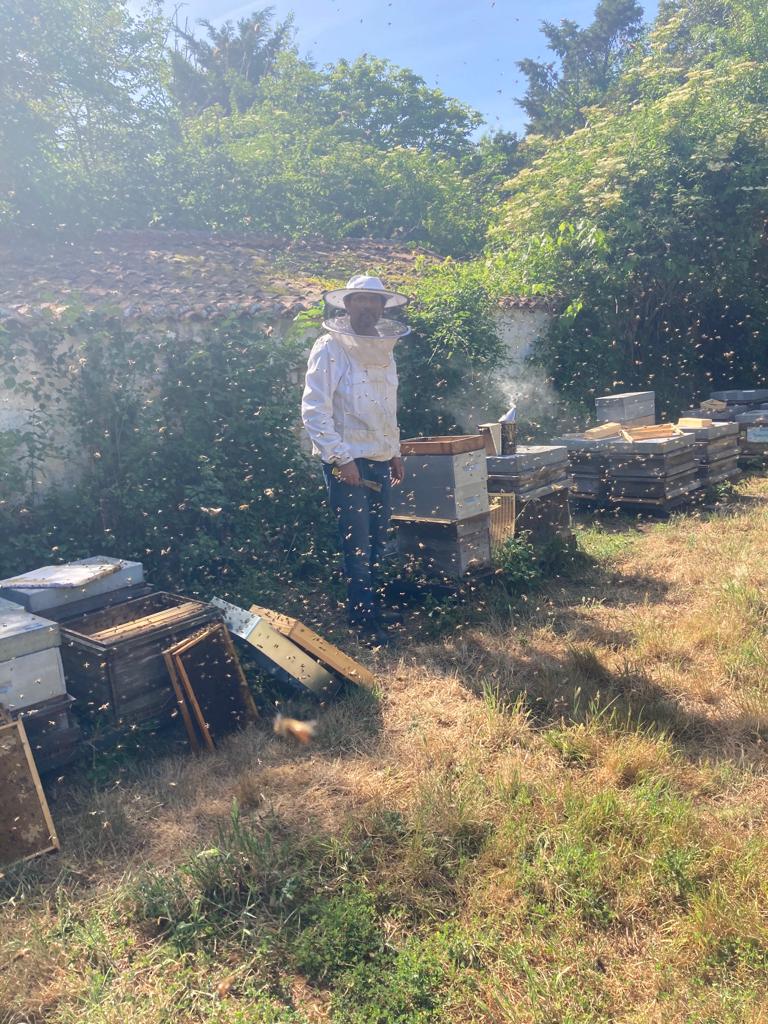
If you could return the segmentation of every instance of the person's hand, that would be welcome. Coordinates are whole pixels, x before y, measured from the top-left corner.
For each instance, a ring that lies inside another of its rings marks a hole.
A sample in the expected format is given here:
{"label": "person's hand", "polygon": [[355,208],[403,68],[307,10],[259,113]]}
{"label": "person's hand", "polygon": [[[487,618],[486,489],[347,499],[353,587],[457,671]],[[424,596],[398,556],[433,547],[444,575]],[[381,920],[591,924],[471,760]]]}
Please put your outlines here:
{"label": "person's hand", "polygon": [[362,482],[359,470],[355,461],[352,461],[346,464],[338,466],[338,477],[341,482],[351,486],[361,486]]}
{"label": "person's hand", "polygon": [[397,456],[389,460],[391,480],[394,485],[398,485],[403,482],[405,474],[403,461],[401,457]]}

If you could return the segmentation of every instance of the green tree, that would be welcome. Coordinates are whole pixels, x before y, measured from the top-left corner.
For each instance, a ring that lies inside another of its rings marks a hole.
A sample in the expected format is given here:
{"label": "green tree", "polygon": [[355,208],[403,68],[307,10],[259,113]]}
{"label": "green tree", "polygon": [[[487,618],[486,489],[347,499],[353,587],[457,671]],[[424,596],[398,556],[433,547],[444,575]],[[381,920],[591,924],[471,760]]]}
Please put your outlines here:
{"label": "green tree", "polygon": [[291,47],[293,16],[273,25],[274,9],[267,6],[238,21],[235,25],[229,20],[218,28],[206,19],[198,22],[206,31],[207,38],[199,38],[186,29],[174,23],[173,32],[176,44],[170,55],[172,72],[171,91],[185,113],[195,113],[217,104],[228,114],[235,108],[242,112],[256,102],[258,82],[274,69],[278,56]]}
{"label": "green tree", "polygon": [[510,290],[545,291],[562,297],[563,310],[538,352],[560,387],[581,398],[594,389],[653,387],[676,410],[707,392],[713,383],[751,385],[767,380],[768,360],[765,331],[768,258],[765,229],[768,211],[768,26],[759,0],[687,0],[664,9],[649,36],[647,53],[630,64],[618,84],[613,105],[594,110],[589,131],[578,131],[545,145],[543,154],[510,183],[511,195],[493,235],[496,246],[496,269]]}
{"label": "green tree", "polygon": [[[165,183],[159,212],[166,223],[255,229],[269,233],[334,237],[372,235],[428,244],[444,252],[463,256],[479,250],[484,240],[488,214],[466,177],[462,160],[439,150],[393,143],[367,128],[350,126],[342,107],[339,81],[327,69],[318,70],[289,52],[280,56],[274,72],[261,82],[258,101],[246,111],[224,115],[218,106],[182,123],[182,145],[169,154],[162,172]],[[347,90],[347,106],[355,106],[354,92]],[[414,140],[412,127],[403,133]],[[381,124],[390,116],[380,113]]]}
{"label": "green tree", "polygon": [[146,210],[146,193],[153,176],[152,157],[169,132],[168,110],[163,85],[165,23],[155,7],[140,16],[131,15],[124,0],[39,0],[32,14],[25,0],[9,0],[0,11],[0,221],[37,226],[117,222],[135,218],[137,210]]}
{"label": "green tree", "polygon": [[423,79],[410,70],[369,55],[364,55],[352,62],[342,60],[328,68],[324,96],[326,104],[337,116],[340,128],[347,137],[359,139],[380,149],[390,149],[398,146],[443,153],[457,156],[471,148],[470,135],[482,122],[482,116],[470,107],[445,95],[441,90],[427,86]]}
{"label": "green tree", "polygon": [[542,22],[542,31],[557,61],[545,62],[526,59],[516,63],[528,80],[526,95],[518,102],[528,116],[528,133],[557,137],[586,124],[586,109],[601,102],[617,79],[626,57],[640,36],[643,12],[636,0],[599,0],[592,23],[582,30],[574,21],[566,19],[557,24],[547,21]]}

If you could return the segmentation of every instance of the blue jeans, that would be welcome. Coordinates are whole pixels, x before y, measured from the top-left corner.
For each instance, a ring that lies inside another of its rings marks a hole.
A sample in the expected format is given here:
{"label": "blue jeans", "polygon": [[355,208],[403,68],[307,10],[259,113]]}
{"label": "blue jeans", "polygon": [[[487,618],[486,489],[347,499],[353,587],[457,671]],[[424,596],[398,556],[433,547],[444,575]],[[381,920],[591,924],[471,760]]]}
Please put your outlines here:
{"label": "blue jeans", "polygon": [[350,486],[332,476],[332,466],[324,463],[323,468],[331,507],[336,515],[343,558],[343,567],[347,585],[347,607],[349,623],[354,627],[372,625],[376,618],[376,574],[389,526],[391,505],[390,494],[391,489],[389,463],[360,458],[355,460],[362,478],[379,484],[382,490],[378,492],[364,486]]}

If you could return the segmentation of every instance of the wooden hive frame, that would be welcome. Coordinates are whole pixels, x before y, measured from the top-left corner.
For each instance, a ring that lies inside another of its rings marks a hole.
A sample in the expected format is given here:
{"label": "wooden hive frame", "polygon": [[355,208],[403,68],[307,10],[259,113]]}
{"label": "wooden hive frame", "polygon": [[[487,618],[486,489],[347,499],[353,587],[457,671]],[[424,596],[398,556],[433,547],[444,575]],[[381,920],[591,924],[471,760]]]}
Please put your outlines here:
{"label": "wooden hive frame", "polygon": [[201,745],[211,752],[215,749],[215,739],[207,722],[183,659],[191,650],[207,640],[218,638],[234,671],[243,708],[247,719],[253,721],[260,717],[227,627],[222,623],[216,623],[203,630],[186,638],[162,653],[164,657],[179,708],[193,751],[200,752]]}
{"label": "wooden hive frame", "polygon": [[[9,777],[2,780],[3,797],[0,808],[0,866],[32,859],[45,853],[57,851],[60,845],[22,720],[10,721],[3,711],[0,718],[0,773],[7,765]],[[11,790],[11,786],[15,781],[29,792],[14,794]],[[39,833],[46,837],[36,846],[33,837]],[[14,834],[18,831],[18,849],[14,852]],[[20,772],[28,777],[19,779],[16,774]],[[7,814],[10,818],[8,823],[4,820]],[[14,806],[13,798],[18,797]],[[21,831],[22,826],[26,829],[25,833]]]}
{"label": "wooden hive frame", "polygon": [[507,494],[499,493],[493,495],[490,500],[490,534],[492,550],[497,548],[510,537],[514,536],[516,529],[516,495],[512,493]]}
{"label": "wooden hive frame", "polygon": [[372,673],[357,661],[323,638],[297,619],[254,604],[248,610],[263,618],[276,630],[322,664],[326,668],[353,683],[373,687],[376,681]]}

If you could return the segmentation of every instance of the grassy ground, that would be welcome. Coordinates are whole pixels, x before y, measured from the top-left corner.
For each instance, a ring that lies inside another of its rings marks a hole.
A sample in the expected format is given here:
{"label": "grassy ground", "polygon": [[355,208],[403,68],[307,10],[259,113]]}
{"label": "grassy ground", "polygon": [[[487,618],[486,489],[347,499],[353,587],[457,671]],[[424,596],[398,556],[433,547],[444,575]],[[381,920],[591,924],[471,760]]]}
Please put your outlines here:
{"label": "grassy ground", "polygon": [[507,610],[498,598],[471,620],[463,608],[451,611],[440,638],[371,659],[382,681],[378,694],[354,693],[323,712],[316,744],[303,750],[273,736],[265,726],[237,736],[212,757],[160,756],[63,786],[53,799],[64,851],[13,871],[0,881],[0,1021],[55,1024],[327,1022],[354,1024],[493,1021],[520,1024],[757,1024],[768,1019],[768,789],[765,784],[768,688],[768,480],[753,476],[720,509],[642,526],[627,518],[579,527],[580,556],[567,572]]}

